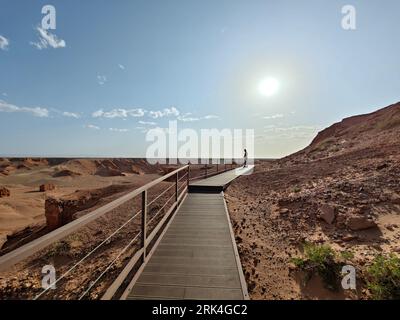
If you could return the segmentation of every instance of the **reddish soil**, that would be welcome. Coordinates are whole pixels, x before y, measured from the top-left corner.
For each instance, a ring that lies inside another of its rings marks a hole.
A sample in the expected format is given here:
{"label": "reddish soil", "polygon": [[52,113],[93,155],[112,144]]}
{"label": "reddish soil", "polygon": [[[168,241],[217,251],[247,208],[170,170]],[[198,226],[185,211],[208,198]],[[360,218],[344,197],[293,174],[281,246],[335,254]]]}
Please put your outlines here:
{"label": "reddish soil", "polygon": [[301,255],[302,242],[306,241],[319,244],[326,243],[339,252],[347,250],[354,253],[353,265],[359,270],[363,270],[378,253],[400,252],[400,104],[395,104],[371,114],[349,118],[322,131],[307,148],[295,154],[276,161],[257,161],[254,174],[236,179],[229,188],[226,195],[251,298],[256,299],[319,299],[368,298],[368,290],[363,286],[362,275],[360,281],[361,285],[357,292],[332,292],[324,288],[317,276],[305,286],[294,271],[291,258]]}

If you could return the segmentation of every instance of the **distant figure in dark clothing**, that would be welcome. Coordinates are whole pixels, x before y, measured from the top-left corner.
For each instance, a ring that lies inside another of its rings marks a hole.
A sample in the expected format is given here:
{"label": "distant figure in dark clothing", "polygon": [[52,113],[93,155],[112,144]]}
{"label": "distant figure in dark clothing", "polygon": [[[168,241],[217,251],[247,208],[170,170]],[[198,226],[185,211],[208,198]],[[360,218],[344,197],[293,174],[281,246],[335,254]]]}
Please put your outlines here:
{"label": "distant figure in dark clothing", "polygon": [[247,160],[248,156],[247,151],[248,150],[244,149],[244,166],[242,167],[247,167]]}

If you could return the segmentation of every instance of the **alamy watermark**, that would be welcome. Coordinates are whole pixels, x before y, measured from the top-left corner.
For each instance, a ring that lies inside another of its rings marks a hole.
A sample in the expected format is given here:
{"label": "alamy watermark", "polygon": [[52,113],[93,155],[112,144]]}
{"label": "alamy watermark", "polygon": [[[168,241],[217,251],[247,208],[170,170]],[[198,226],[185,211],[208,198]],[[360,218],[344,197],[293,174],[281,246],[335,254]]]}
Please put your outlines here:
{"label": "alamy watermark", "polygon": [[207,163],[216,164],[221,163],[221,158],[225,163],[229,164],[234,162],[240,164],[247,160],[247,165],[252,165],[254,162],[254,129],[201,129],[200,133],[194,129],[186,128],[178,131],[178,121],[169,121],[169,128],[155,128],[148,131],[146,135],[146,142],[152,143],[147,147],[146,154],[147,161],[151,164],[179,164],[209,164]]}
{"label": "alamy watermark", "polygon": [[42,29],[45,30],[55,30],[56,28],[56,8],[52,5],[46,5],[42,7],[41,13],[45,15],[42,19],[41,24]]}
{"label": "alamy watermark", "polygon": [[343,265],[341,272],[343,277],[341,283],[343,289],[346,290],[355,290],[356,288],[356,270],[354,266],[349,265],[345,265],[344,267]]}
{"label": "alamy watermark", "polygon": [[341,22],[341,25],[344,30],[356,30],[357,26],[356,13],[356,8],[352,5],[347,5],[343,6],[341,11],[343,15]]}
{"label": "alamy watermark", "polygon": [[54,266],[52,265],[44,265],[42,269],[42,274],[43,276],[41,284],[43,289],[47,290],[50,289],[56,289],[56,283],[55,285],[56,279],[56,271]]}

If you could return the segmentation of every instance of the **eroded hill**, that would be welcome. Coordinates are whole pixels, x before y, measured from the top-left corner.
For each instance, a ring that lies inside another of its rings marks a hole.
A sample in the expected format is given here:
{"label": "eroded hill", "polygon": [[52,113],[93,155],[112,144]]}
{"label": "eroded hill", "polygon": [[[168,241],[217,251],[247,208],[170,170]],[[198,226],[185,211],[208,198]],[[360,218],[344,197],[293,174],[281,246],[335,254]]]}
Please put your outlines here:
{"label": "eroded hill", "polygon": [[[229,207],[251,296],[256,299],[319,298],[374,298],[374,292],[367,286],[372,280],[368,268],[374,265],[379,254],[387,256],[400,250],[400,102],[370,114],[348,118],[320,132],[307,148],[285,158],[274,161],[258,161],[255,174],[237,179],[228,190],[227,194]],[[324,248],[332,249],[337,264],[353,264],[357,271],[357,290],[331,290],[319,272],[315,272],[310,281],[305,281],[304,271],[298,265],[306,259],[303,246],[308,243],[312,245],[314,257],[332,259]]]}

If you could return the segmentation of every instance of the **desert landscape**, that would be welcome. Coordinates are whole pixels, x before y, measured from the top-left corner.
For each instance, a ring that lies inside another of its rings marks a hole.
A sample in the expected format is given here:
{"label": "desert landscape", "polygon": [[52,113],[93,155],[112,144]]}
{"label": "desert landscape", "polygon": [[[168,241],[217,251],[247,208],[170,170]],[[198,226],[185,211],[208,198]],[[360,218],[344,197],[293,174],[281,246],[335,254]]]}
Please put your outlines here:
{"label": "desert landscape", "polygon": [[8,246],[6,238],[15,238],[17,233],[30,232],[29,229],[37,229],[45,224],[45,199],[54,198],[72,201],[87,198],[93,200],[87,208],[93,207],[97,202],[106,203],[114,195],[124,193],[148,182],[157,177],[164,172],[160,166],[152,166],[142,159],[114,159],[110,160],[98,159],[61,159],[15,158],[9,159],[3,157],[0,161],[0,184],[5,193],[0,199],[0,250],[4,250]]}
{"label": "desert landscape", "polygon": [[[372,113],[348,118],[320,132],[305,149],[282,159],[274,161],[257,161],[255,172],[250,176],[241,177],[233,182],[227,191],[226,196],[251,299],[400,299],[400,275],[400,102]],[[340,284],[340,268],[344,264],[356,267],[357,290],[342,290]]]}
{"label": "desert landscape", "polygon": [[[179,165],[150,164],[144,159],[76,159],[2,158],[0,164],[0,234],[2,240],[0,244],[0,255],[5,254],[66,224],[176,169]],[[40,281],[41,277],[41,266],[48,264],[54,265],[62,274],[68,274],[63,281],[58,284],[57,290],[51,290],[40,298],[45,299],[74,299],[83,298],[96,299],[100,297],[120,272],[138,248],[140,240],[137,236],[140,230],[141,217],[137,214],[141,207],[139,196],[123,204],[70,235],[17,264],[0,274],[0,299],[32,299],[43,291]],[[148,232],[152,231],[168,210],[172,197],[175,193],[174,181],[167,180],[150,189],[148,196]],[[191,177],[203,175],[206,170],[212,173],[216,166],[209,165],[192,165]],[[86,296],[82,296],[87,288],[91,287],[94,275],[100,275],[111,263],[115,264]],[[186,177],[181,177],[178,185],[180,189],[186,184]]]}
{"label": "desert landscape", "polygon": [[[285,158],[274,160],[256,160],[254,174],[237,178],[226,191],[225,195],[249,292],[251,299],[399,299],[400,207],[400,102],[369,114],[351,117],[320,131],[308,147]],[[0,209],[0,253],[4,254],[127,193],[172,170],[177,166],[150,165],[143,159],[30,159],[2,158],[0,164],[0,184],[1,188]],[[111,212],[72,235],[8,270],[0,274],[0,299],[22,299],[33,298],[41,291],[38,265],[51,262],[63,271],[67,270],[112,232],[132,216],[132,208],[138,211],[139,203],[136,199]],[[139,229],[140,219],[135,219],[111,240],[107,248],[96,253],[84,264],[75,269],[58,288],[42,297],[49,299],[75,299],[80,297],[91,282],[89,277],[100,273],[119,253]],[[118,263],[85,298],[98,299],[137,248],[134,243],[120,258]],[[357,289],[344,291],[340,285],[342,265],[353,265],[357,271]],[[150,218],[158,211],[171,194],[167,192],[150,211]],[[170,182],[164,182],[150,193],[150,200],[170,186]],[[194,167],[194,176],[205,167]],[[68,220],[53,220],[61,215]],[[154,227],[161,216],[153,221]]]}

